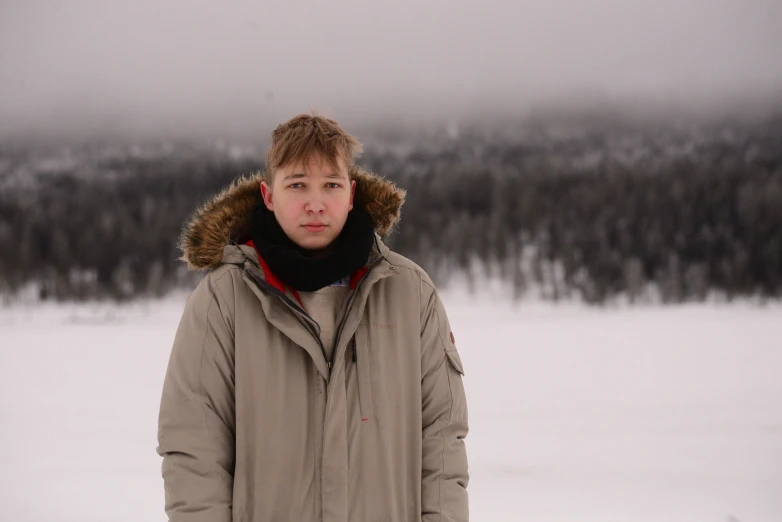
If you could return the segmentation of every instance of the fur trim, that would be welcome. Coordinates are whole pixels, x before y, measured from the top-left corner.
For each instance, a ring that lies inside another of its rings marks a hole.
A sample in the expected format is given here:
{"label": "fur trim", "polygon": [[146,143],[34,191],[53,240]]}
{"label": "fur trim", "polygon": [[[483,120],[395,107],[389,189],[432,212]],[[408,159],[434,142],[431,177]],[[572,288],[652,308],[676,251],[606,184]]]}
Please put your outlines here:
{"label": "fur trim", "polygon": [[[262,171],[236,179],[225,189],[198,208],[183,228],[178,245],[182,255],[179,259],[186,262],[189,270],[214,269],[220,266],[222,259],[224,246],[232,240],[236,242],[244,242],[251,212],[255,205],[261,202],[260,183],[266,174]],[[377,234],[385,237],[399,221],[406,192],[388,180],[355,166],[350,174],[357,184],[354,204],[363,206],[371,217]]]}

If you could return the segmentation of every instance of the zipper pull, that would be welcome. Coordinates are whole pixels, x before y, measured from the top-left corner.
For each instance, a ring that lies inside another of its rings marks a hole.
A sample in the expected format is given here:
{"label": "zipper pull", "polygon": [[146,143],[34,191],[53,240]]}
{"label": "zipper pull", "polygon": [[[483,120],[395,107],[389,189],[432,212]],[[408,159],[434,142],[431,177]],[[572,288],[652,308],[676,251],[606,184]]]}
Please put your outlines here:
{"label": "zipper pull", "polygon": [[352,350],[353,348],[352,356],[352,360],[355,364],[357,361],[357,351],[355,337],[354,337],[352,341]]}
{"label": "zipper pull", "polygon": [[331,372],[333,364],[331,360],[327,360],[327,367],[329,371],[330,372]]}

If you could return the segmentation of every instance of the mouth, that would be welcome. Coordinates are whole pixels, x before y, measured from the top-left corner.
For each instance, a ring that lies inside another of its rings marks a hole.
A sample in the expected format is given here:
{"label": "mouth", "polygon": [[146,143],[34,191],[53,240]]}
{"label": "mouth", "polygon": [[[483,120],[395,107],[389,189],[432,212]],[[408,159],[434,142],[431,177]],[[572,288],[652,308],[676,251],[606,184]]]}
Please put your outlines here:
{"label": "mouth", "polygon": [[309,223],[302,226],[308,231],[311,232],[320,232],[324,230],[327,226],[327,225],[320,223]]}

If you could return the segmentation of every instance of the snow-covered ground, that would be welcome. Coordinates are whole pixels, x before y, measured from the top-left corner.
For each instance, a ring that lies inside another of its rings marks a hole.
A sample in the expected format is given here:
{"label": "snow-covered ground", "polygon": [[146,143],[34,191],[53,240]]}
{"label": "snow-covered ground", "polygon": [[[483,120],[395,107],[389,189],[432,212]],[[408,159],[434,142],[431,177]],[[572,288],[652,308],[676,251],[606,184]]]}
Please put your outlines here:
{"label": "snow-covered ground", "polygon": [[[782,518],[782,306],[717,305],[601,310],[575,305],[522,304],[516,307],[450,291],[443,296],[465,366],[471,426],[468,438],[471,508],[473,521],[578,522],[779,522]],[[0,520],[19,522],[112,522],[165,520],[160,460],[155,451],[159,398],[170,347],[184,300],[181,296],[163,301],[124,307],[46,306],[0,308]]]}

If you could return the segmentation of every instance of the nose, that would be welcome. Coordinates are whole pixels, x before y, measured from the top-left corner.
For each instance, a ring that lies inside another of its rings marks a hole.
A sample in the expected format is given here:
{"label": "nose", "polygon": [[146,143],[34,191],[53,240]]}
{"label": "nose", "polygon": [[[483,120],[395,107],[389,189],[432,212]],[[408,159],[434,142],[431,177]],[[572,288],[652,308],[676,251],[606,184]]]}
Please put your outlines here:
{"label": "nose", "polygon": [[325,206],[322,201],[318,198],[311,198],[305,205],[305,210],[309,213],[316,214],[320,214],[325,210]]}

